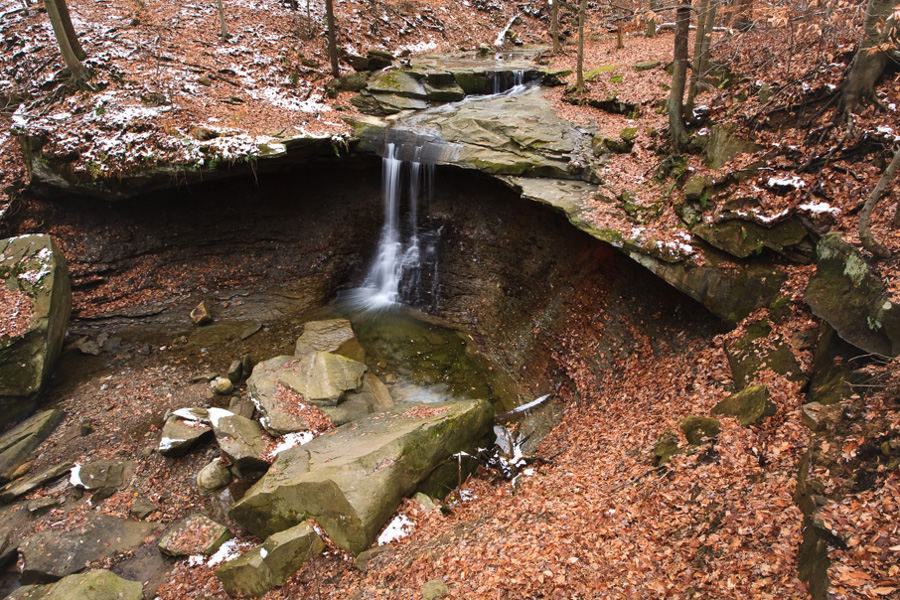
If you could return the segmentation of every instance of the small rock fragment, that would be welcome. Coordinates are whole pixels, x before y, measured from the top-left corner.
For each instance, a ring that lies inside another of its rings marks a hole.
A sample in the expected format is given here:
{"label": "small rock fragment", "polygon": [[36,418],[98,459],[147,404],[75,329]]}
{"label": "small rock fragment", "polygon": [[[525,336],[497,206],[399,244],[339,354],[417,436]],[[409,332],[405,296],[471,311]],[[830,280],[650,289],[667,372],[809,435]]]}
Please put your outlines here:
{"label": "small rock fragment", "polygon": [[231,393],[234,389],[234,383],[227,377],[218,377],[210,382],[210,387],[217,395],[226,395]]}
{"label": "small rock fragment", "polygon": [[139,520],[143,520],[155,511],[157,510],[158,506],[150,500],[143,496],[139,496],[133,501],[129,511],[132,516]]}
{"label": "small rock fragment", "polygon": [[436,600],[446,595],[449,591],[448,587],[441,579],[435,579],[427,582],[423,585],[422,594],[423,600]]}
{"label": "small rock fragment", "polygon": [[205,302],[202,301],[191,311],[190,316],[191,320],[197,325],[202,325],[212,321],[212,316]]}
{"label": "small rock fragment", "polygon": [[221,460],[217,458],[202,468],[198,473],[196,478],[198,493],[203,496],[210,494],[229,485],[232,480],[232,475],[230,470],[222,464]]}

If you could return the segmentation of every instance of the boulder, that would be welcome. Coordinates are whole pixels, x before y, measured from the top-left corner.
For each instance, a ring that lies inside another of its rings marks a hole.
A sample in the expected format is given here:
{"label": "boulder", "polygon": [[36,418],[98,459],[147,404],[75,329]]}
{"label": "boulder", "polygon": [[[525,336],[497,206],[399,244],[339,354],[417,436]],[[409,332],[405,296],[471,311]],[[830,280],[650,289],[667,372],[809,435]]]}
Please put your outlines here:
{"label": "boulder", "polygon": [[5,600],[144,600],[143,587],[140,582],[123,579],[109,570],[101,569],[68,576],[55,583],[44,585],[30,585],[17,588]]}
{"label": "boulder", "polygon": [[91,491],[114,488],[118,488],[131,479],[134,473],[137,463],[133,461],[111,461],[103,460],[74,466],[71,470],[70,481],[72,485]]}
{"label": "boulder", "polygon": [[823,405],[818,402],[810,402],[803,405],[801,418],[804,425],[814,432],[816,432],[835,427],[841,420],[843,416],[843,407],[839,404]]}
{"label": "boulder", "polygon": [[746,325],[746,334],[726,347],[726,353],[734,378],[735,385],[739,390],[753,383],[762,370],[768,369],[783,376],[791,381],[806,382],[808,378],[794,356],[789,342],[781,340],[767,340],[763,345],[757,342],[771,335],[772,329],[768,322],[762,320]]}
{"label": "boulder", "polygon": [[368,91],[374,95],[381,94],[389,94],[402,97],[424,100],[428,98],[424,83],[419,75],[405,71],[395,70],[391,70],[373,77],[369,82],[367,86]]}
{"label": "boulder", "polygon": [[844,241],[837,231],[822,237],[817,246],[817,271],[810,279],[806,294],[806,299],[814,314],[829,323],[844,340],[866,351],[886,356],[897,356],[900,352],[900,305],[889,300],[882,279],[872,272],[861,252]]}
{"label": "boulder", "polygon": [[15,553],[22,538],[30,532],[31,512],[26,503],[22,502],[11,506],[0,508],[0,564],[5,564]]}
{"label": "boulder", "polygon": [[30,455],[52,432],[65,416],[61,411],[53,409],[37,413],[11,430],[0,436],[0,484],[9,481],[12,476],[28,459]]}
{"label": "boulder", "polygon": [[427,582],[423,585],[422,592],[422,600],[436,600],[443,597],[449,593],[449,588],[441,579],[435,579]]}
{"label": "boulder", "polygon": [[4,504],[12,502],[17,498],[45,484],[55,480],[67,473],[74,467],[73,463],[67,461],[51,467],[32,477],[17,480],[10,483],[0,489],[0,504]]}
{"label": "boulder", "polygon": [[46,530],[28,538],[18,547],[22,561],[21,579],[23,583],[46,581],[61,578],[81,570],[89,563],[141,546],[146,538],[157,534],[162,529],[160,525],[111,516],[100,513],[89,512],[81,524],[66,531]]}
{"label": "boulder", "polygon": [[366,364],[335,354],[317,351],[303,356],[295,367],[284,371],[279,378],[279,383],[299,393],[305,401],[320,406],[335,406],[342,402],[347,391],[358,391],[362,388],[363,377],[367,369]]}
{"label": "boulder", "polygon": [[773,416],[777,408],[769,399],[768,388],[764,385],[754,385],[745,388],[721,401],[711,410],[711,414],[732,416],[736,417],[741,424],[746,427],[760,422],[763,418]]}
{"label": "boulder", "polygon": [[413,492],[418,484],[437,466],[453,454],[481,443],[490,430],[493,413],[491,405],[482,399],[458,402],[395,407],[387,411],[335,429],[303,445],[282,452],[264,477],[254,485],[230,511],[231,518],[256,535],[262,537],[288,528],[307,518],[315,519],[337,546],[355,554],[368,547],[404,497]]}
{"label": "boulder", "polygon": [[332,423],[336,426],[342,425],[362,418],[372,413],[381,412],[390,408],[395,404],[387,388],[374,374],[365,373],[362,386],[358,392],[352,391],[345,394],[344,400],[338,405],[333,407],[320,405],[319,409],[328,416]]}
{"label": "boulder", "polygon": [[194,514],[170,526],[164,533],[157,545],[160,552],[171,557],[178,557],[192,555],[213,555],[223,543],[233,536],[226,526],[220,524],[201,514]]}
{"label": "boulder", "polygon": [[361,362],[365,363],[365,351],[360,344],[352,328],[351,322],[346,319],[333,319],[309,322],[304,325],[303,332],[295,344],[295,356],[301,357],[316,351],[328,352]]}
{"label": "boulder", "polygon": [[211,409],[211,413],[215,411],[228,414],[217,415],[213,422],[213,429],[219,446],[223,453],[228,456],[238,473],[245,474],[267,470],[268,462],[264,459],[267,441],[263,430],[258,422],[229,412],[222,409]]}
{"label": "boulder", "polygon": [[216,575],[228,595],[232,597],[248,597],[257,598],[263,596],[274,586],[272,582],[272,575],[268,566],[265,562],[261,551],[263,547],[259,546],[224,564],[216,570]]}
{"label": "boulder", "polygon": [[34,403],[48,381],[61,350],[71,310],[71,291],[65,258],[48,235],[34,234],[0,240],[0,427],[22,417],[34,408]]}
{"label": "boulder", "polygon": [[679,426],[690,444],[697,445],[704,443],[706,439],[715,437],[720,433],[719,419],[691,415],[684,418],[679,421]]}
{"label": "boulder", "polygon": [[208,495],[229,485],[232,480],[232,472],[217,458],[212,461],[201,469],[198,473],[196,479],[198,493],[202,496]]}
{"label": "boulder", "polygon": [[199,416],[206,413],[205,409],[194,409],[195,413],[190,411],[193,409],[180,409],[165,421],[158,449],[161,455],[176,457],[184,455],[204,437],[212,431],[211,427],[203,423]]}

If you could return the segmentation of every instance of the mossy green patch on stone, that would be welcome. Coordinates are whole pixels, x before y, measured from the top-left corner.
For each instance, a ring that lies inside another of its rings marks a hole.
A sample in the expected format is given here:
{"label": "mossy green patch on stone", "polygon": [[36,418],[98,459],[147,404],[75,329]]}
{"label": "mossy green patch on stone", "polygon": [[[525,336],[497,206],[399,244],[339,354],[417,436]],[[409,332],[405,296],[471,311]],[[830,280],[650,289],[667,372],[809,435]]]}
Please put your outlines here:
{"label": "mossy green patch on stone", "polygon": [[714,415],[724,415],[736,417],[741,424],[746,427],[760,422],[764,418],[775,414],[776,407],[769,399],[768,388],[764,385],[754,385],[746,388],[732,395],[716,404],[710,412]]}
{"label": "mossy green patch on stone", "polygon": [[679,426],[690,444],[695,445],[701,444],[708,439],[716,437],[720,431],[720,424],[718,419],[691,415],[684,418],[679,421]]}

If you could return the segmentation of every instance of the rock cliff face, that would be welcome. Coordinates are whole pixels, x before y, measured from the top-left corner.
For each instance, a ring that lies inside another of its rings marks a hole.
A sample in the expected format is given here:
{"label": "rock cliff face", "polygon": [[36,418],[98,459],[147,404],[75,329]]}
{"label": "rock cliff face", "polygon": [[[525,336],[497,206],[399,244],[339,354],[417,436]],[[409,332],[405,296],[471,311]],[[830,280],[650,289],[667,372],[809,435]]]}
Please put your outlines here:
{"label": "rock cliff face", "polygon": [[53,365],[61,350],[71,309],[71,292],[65,258],[48,235],[35,234],[0,240],[0,293],[4,296],[1,305],[9,312],[3,315],[0,325],[0,426],[25,414],[33,408],[34,402],[52,374]]}

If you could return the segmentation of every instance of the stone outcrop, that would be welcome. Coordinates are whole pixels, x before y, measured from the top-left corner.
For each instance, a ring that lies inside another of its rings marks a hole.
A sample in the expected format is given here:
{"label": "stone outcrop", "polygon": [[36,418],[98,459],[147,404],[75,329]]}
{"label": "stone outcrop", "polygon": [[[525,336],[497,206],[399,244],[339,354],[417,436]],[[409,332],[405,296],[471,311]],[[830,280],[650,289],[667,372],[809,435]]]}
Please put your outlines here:
{"label": "stone outcrop", "polygon": [[27,420],[0,436],[0,483],[8,482],[16,471],[27,461],[30,455],[52,432],[65,416],[61,411],[53,409],[35,414]]}
{"label": "stone outcrop", "polygon": [[114,488],[118,488],[131,479],[134,473],[137,463],[133,461],[107,461],[103,460],[77,465],[72,468],[70,479],[72,485],[91,491]]}
{"label": "stone outcrop", "polygon": [[9,503],[35,489],[57,479],[70,471],[74,464],[68,461],[48,468],[37,474],[30,477],[19,479],[9,483],[0,490],[0,504]]}
{"label": "stone outcrop", "polygon": [[23,586],[13,591],[5,600],[145,600],[141,582],[124,579],[106,569],[99,569],[66,577],[55,583],[44,585],[33,585]]}
{"label": "stone outcrop", "polygon": [[861,253],[842,239],[840,233],[834,232],[824,236],[817,245],[817,271],[810,279],[806,294],[806,298],[814,314],[829,323],[844,340],[866,351],[887,356],[897,356],[900,352],[900,306],[888,299],[882,279],[873,273]]}
{"label": "stone outcrop", "polygon": [[35,401],[48,381],[61,350],[71,310],[71,291],[65,258],[48,235],[34,234],[0,240],[0,303],[4,308],[3,318],[0,322],[0,426],[22,417],[34,408]]}
{"label": "stone outcrop", "polygon": [[768,337],[772,329],[767,321],[757,321],[746,326],[746,334],[726,347],[726,352],[736,387],[741,389],[755,382],[759,373],[767,369],[779,374],[791,381],[806,382],[808,378],[792,353],[789,342],[785,341],[774,341],[761,345],[756,341]]}
{"label": "stone outcrop", "polygon": [[455,452],[471,448],[489,432],[493,414],[492,406],[483,399],[426,405],[404,405],[336,429],[305,444],[280,453],[266,475],[249,490],[230,512],[232,518],[255,535],[262,537],[288,528],[307,518],[315,519],[337,545],[348,552],[357,553],[369,546],[404,496],[413,492],[418,483]]}

